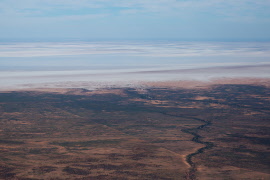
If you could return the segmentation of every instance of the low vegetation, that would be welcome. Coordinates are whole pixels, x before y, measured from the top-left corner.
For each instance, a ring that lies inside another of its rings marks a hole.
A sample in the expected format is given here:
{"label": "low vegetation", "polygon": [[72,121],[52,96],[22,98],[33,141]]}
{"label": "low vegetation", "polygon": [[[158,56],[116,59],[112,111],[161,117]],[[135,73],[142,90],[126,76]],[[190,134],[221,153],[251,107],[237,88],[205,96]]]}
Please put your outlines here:
{"label": "low vegetation", "polygon": [[85,90],[66,94],[59,94],[51,92],[10,92],[0,93],[0,179],[123,179],[169,179],[173,180],[186,179],[270,179],[269,169],[270,155],[269,143],[270,133],[270,92],[268,87],[249,85],[218,85],[207,89],[186,89],[154,88],[139,90],[130,88],[122,89],[109,89],[104,93],[96,93]]}

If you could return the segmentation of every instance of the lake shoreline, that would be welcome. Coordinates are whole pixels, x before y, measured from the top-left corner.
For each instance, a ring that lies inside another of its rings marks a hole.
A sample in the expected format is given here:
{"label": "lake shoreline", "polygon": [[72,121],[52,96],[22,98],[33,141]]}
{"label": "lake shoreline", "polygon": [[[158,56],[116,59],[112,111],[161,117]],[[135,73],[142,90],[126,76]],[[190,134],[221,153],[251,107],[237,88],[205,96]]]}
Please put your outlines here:
{"label": "lake shoreline", "polygon": [[51,86],[47,86],[43,84],[43,86],[39,86],[29,85],[24,87],[16,88],[17,87],[9,88],[0,88],[1,93],[5,92],[18,91],[28,91],[45,92],[58,93],[62,94],[74,92],[75,93],[81,92],[82,90],[89,91],[94,93],[101,92],[109,90],[118,89],[130,88],[141,89],[162,88],[183,89],[209,89],[217,85],[226,85],[230,84],[237,85],[252,85],[270,87],[270,78],[255,78],[249,77],[251,78],[214,78],[210,80],[206,81],[192,80],[182,80],[174,81],[176,80],[160,81],[149,81],[119,82],[115,83],[99,82],[100,83],[92,82],[62,82],[62,84],[55,84],[54,83],[55,87]]}

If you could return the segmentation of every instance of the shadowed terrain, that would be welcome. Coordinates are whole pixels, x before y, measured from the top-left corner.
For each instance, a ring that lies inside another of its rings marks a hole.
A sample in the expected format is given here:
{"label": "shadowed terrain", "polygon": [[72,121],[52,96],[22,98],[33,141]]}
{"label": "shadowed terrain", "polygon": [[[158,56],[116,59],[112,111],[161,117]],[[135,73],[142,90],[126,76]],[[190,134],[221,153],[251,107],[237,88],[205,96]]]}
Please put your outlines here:
{"label": "shadowed terrain", "polygon": [[128,88],[91,91],[83,89],[73,89],[67,90],[63,93],[27,91],[0,92],[0,179],[17,179],[21,180],[40,179],[157,179],[249,179],[269,179],[270,145],[270,93],[269,88],[257,85],[239,84],[228,84],[226,85],[214,85],[208,88],[200,89],[162,88],[157,87],[144,89]]}

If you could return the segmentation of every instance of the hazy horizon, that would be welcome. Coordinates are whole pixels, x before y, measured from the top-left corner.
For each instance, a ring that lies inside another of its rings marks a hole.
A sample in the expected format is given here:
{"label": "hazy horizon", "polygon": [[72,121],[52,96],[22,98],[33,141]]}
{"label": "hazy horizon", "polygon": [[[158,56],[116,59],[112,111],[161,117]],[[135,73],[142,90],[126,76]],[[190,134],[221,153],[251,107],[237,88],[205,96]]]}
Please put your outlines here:
{"label": "hazy horizon", "polygon": [[0,34],[0,39],[11,39],[16,40],[20,39],[29,40],[38,39],[43,41],[57,39],[78,39],[82,40],[93,39],[103,39],[108,40],[123,39],[160,39],[201,40],[270,40],[270,14],[269,12],[270,4],[268,0],[254,1],[247,0],[237,1],[230,0],[224,1],[203,0],[199,1],[195,0],[181,1],[171,0],[147,1],[139,0],[135,1],[127,0],[117,0],[113,1],[105,0],[101,1],[95,0],[80,0],[76,1],[66,0],[48,1],[36,0],[2,0],[0,3],[0,21],[1,25]]}
{"label": "hazy horizon", "polygon": [[[48,1],[36,0],[1,0],[0,5],[0,72],[2,87],[8,84],[16,86],[32,83],[63,83],[68,81],[77,82],[81,81],[91,82],[106,81],[111,82],[152,80],[150,81],[193,79],[206,80],[217,77],[269,77],[267,72],[270,59],[270,4],[268,0],[256,1],[245,0],[239,1],[228,0],[224,1],[189,0],[185,1],[167,0],[149,1],[114,0],[116,1],[80,0],[75,1],[67,0]],[[201,73],[194,72],[195,68]],[[239,71],[234,67],[241,67]],[[221,70],[216,72],[215,68]],[[208,72],[207,68],[212,68]]]}

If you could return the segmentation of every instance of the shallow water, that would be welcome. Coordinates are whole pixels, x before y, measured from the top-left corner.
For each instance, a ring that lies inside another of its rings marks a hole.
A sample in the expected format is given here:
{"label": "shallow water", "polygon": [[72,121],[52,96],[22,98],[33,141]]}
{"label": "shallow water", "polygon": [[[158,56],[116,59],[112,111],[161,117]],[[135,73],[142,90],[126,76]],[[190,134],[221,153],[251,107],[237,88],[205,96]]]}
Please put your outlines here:
{"label": "shallow water", "polygon": [[139,42],[48,42],[18,43],[12,42],[0,43],[0,77],[1,89],[33,87],[81,87],[90,89],[95,86],[129,86],[133,84],[137,84],[142,81],[194,80],[202,80],[207,81],[214,78],[235,77],[257,77],[261,78],[270,77],[270,42],[187,42],[153,41],[144,42]]}

